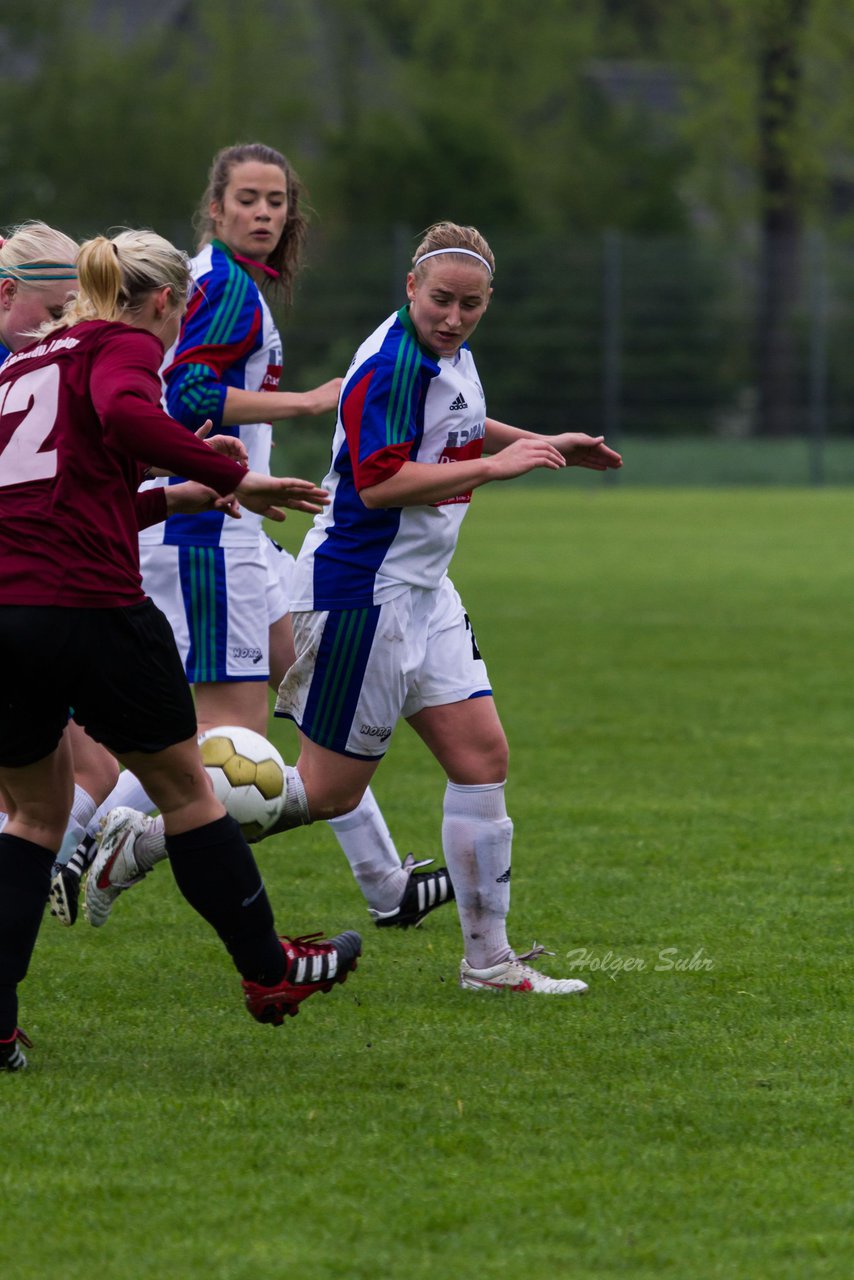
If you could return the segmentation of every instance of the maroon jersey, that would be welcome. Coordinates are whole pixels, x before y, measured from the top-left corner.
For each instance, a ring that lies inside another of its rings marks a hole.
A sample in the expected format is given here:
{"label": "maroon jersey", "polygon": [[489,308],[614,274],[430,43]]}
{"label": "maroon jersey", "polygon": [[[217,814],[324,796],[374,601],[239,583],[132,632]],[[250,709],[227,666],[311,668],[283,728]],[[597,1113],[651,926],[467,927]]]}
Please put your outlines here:
{"label": "maroon jersey", "polygon": [[201,482],[222,494],[233,492],[245,473],[240,465],[214,452],[161,411],[158,369],[164,352],[160,341],[150,333],[116,322],[86,321],[54,333],[8,358],[0,371],[0,604],[117,607],[143,602],[138,556],[139,513],[136,493],[144,466],[152,465]]}

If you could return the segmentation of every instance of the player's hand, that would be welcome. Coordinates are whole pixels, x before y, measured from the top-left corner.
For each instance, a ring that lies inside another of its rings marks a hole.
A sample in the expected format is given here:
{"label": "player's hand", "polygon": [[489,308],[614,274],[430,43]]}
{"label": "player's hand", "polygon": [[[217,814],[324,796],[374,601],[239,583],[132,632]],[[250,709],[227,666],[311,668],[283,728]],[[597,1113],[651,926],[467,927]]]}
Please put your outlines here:
{"label": "player's hand", "polygon": [[176,485],[171,485],[164,488],[167,517],[175,514],[194,515],[205,511],[217,510],[234,519],[240,519],[240,504],[233,494],[223,497],[214,490],[198,482],[188,480]]}
{"label": "player's hand", "polygon": [[532,435],[519,438],[489,458],[490,470],[490,478],[496,480],[510,479],[526,474],[536,468],[559,469],[567,465],[563,455],[547,438]]}
{"label": "player's hand", "polygon": [[275,521],[285,520],[285,514],[280,507],[286,507],[313,515],[319,513],[329,502],[328,491],[318,487],[311,481],[295,478],[272,477],[249,470],[234,491],[244,507]]}
{"label": "player's hand", "polygon": [[579,466],[602,471],[622,467],[622,456],[604,444],[604,436],[592,437],[583,433],[564,433],[549,438],[555,447],[560,451],[569,466]]}
{"label": "player's hand", "polygon": [[304,413],[316,415],[336,409],[341,387],[343,383],[343,378],[337,377],[305,393],[303,397],[304,401]]}
{"label": "player's hand", "polygon": [[248,453],[244,443],[236,436],[218,434],[213,436],[209,435],[213,425],[209,418],[202,425],[195,433],[196,437],[220,454],[227,457],[243,466],[248,468]]}
{"label": "player's hand", "polygon": [[241,519],[240,503],[233,494],[221,496],[212,491],[216,500],[210,509],[218,511],[234,519]]}

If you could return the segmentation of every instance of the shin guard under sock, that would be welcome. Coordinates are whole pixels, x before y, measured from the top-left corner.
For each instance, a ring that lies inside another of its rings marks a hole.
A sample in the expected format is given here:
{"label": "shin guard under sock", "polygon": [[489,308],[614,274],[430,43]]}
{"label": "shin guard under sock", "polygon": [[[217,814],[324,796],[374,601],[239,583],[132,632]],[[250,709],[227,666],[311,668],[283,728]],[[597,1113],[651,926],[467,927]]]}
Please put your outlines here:
{"label": "shin guard under sock", "polygon": [[487,968],[511,958],[513,954],[505,931],[510,897],[510,871],[513,825],[506,813],[503,783],[465,786],[449,782],[446,789],[442,834],[446,861],[455,891],[457,907],[463,934],[466,960],[475,968]]}
{"label": "shin guard under sock", "polygon": [[399,904],[407,887],[409,876],[404,869],[384,818],[372,791],[368,788],[357,808],[329,822],[369,907],[384,912],[392,911]]}
{"label": "shin guard under sock", "polygon": [[7,1040],[14,1034],[17,1023],[17,986],[25,977],[40,927],[49,890],[54,852],[22,838],[2,833],[0,837],[0,1040]]}
{"label": "shin guard under sock", "polygon": [[257,865],[236,821],[226,816],[188,832],[165,837],[169,859],[179,889],[188,902],[218,933],[243,978],[266,986],[275,985],[284,976],[285,958],[275,931],[273,913]]}

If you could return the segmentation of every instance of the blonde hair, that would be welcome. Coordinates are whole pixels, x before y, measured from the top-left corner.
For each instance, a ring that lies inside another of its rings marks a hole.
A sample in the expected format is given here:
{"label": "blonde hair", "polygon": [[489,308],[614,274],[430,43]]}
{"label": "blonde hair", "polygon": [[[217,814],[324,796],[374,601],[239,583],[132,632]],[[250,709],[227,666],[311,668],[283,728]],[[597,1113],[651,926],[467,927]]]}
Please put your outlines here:
{"label": "blonde hair", "polygon": [[151,230],[124,230],[112,238],[98,236],[84,243],[80,249],[78,264],[80,291],[65,307],[61,319],[42,326],[37,335],[42,337],[60,327],[67,327],[85,320],[132,321],[142,308],[149,294],[156,289],[168,286],[176,302],[186,297],[190,279],[188,256]]}
{"label": "blonde hair", "polygon": [[72,238],[42,222],[34,219],[11,229],[5,238],[0,238],[0,278],[14,279],[20,286],[36,289],[59,280],[76,280],[79,246]]}
{"label": "blonde hair", "polygon": [[438,255],[444,250],[465,250],[483,260],[491,275],[495,269],[494,256],[484,236],[474,227],[461,225],[448,221],[442,221],[434,224],[423,233],[423,237],[412,257],[412,270],[418,283],[422,280],[428,268],[418,259],[422,259],[427,255]]}

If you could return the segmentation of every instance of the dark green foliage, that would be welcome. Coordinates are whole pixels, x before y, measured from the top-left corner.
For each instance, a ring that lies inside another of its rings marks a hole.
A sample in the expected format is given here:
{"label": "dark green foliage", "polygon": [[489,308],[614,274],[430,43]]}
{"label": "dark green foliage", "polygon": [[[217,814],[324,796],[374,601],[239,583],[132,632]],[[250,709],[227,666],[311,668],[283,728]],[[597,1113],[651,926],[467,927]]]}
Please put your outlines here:
{"label": "dark green foliage", "polygon": [[[747,232],[762,208],[758,65],[794,0],[688,0],[678,5],[579,0],[470,0],[462,22],[456,0],[372,0],[360,6],[344,0],[188,0],[144,6],[87,0],[37,0],[0,14],[0,225],[39,216],[82,236],[120,225],[148,225],[192,248],[191,220],[215,149],[255,137],[285,150],[306,182],[316,211],[311,261],[289,331],[290,374],[302,388],[343,369],[358,342],[400,298],[414,234],[439,217],[476,222],[500,249],[495,310],[476,343],[494,412],[552,430],[567,424],[597,430],[615,420],[626,433],[751,433],[766,420],[769,383],[783,396],[786,427],[846,432],[850,427],[849,292],[828,290],[826,342],[817,341],[808,253],[800,252],[801,275],[788,281],[784,304],[773,301],[771,260]],[[799,224],[828,222],[845,205],[854,102],[849,71],[854,42],[852,9],[829,0],[796,1],[798,110],[791,127],[775,131],[777,157],[797,191]],[[619,314],[604,299],[604,235],[622,235]],[[770,372],[767,358],[770,339],[778,358]],[[843,217],[833,238],[851,233]]]}
{"label": "dark green foliage", "polygon": [[460,121],[459,114],[436,106],[409,120],[398,114],[369,115],[358,128],[339,131],[330,138],[326,154],[333,185],[330,204],[337,225],[387,228],[401,222],[421,227],[445,216],[462,223],[495,227],[518,225],[524,220],[527,202],[523,193],[523,181],[499,128],[488,120]]}

